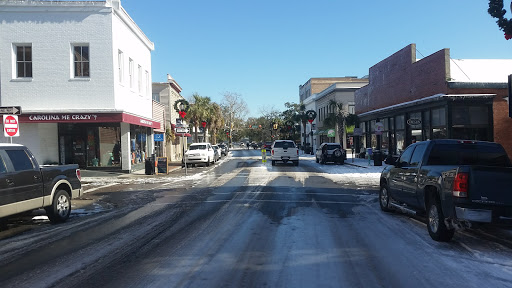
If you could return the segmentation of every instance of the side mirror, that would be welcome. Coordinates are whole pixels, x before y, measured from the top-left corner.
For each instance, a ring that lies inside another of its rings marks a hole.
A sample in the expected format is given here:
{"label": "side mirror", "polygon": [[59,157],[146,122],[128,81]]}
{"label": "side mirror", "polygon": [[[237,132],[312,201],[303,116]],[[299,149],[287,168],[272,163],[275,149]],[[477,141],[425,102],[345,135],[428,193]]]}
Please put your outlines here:
{"label": "side mirror", "polygon": [[391,165],[398,166],[399,162],[398,161],[397,162],[398,158],[391,156],[392,157],[387,157],[384,162],[386,164]]}

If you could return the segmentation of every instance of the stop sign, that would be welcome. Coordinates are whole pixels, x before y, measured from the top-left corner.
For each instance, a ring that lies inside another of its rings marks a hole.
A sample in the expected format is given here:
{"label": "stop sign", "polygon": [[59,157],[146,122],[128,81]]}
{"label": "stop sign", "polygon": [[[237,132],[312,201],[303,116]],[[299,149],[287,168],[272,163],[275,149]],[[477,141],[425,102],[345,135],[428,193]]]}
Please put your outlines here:
{"label": "stop sign", "polygon": [[4,132],[4,136],[7,137],[15,137],[19,136],[19,127],[18,116],[16,115],[3,115]]}

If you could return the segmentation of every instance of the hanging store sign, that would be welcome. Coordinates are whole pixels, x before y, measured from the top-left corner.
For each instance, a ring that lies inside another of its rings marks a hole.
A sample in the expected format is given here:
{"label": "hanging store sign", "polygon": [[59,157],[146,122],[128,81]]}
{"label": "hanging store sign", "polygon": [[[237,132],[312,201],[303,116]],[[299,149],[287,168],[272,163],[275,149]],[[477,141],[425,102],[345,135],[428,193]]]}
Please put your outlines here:
{"label": "hanging store sign", "polygon": [[407,120],[407,124],[413,126],[417,125],[421,125],[422,123],[421,119],[413,118]]}

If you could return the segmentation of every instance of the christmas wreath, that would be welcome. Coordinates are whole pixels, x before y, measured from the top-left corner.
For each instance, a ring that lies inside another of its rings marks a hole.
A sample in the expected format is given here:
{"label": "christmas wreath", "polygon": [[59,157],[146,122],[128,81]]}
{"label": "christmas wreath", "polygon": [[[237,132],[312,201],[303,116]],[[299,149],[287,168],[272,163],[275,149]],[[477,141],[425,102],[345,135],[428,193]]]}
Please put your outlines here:
{"label": "christmas wreath", "polygon": [[[504,5],[503,0],[489,0],[489,6],[488,13],[493,17],[499,19],[496,21],[501,30],[505,33],[505,39],[507,40],[512,39],[512,19],[510,20],[504,17],[505,13],[506,15],[506,10],[504,9]],[[512,2],[511,4],[511,11],[512,9]]]}
{"label": "christmas wreath", "polygon": [[[179,113],[180,117],[183,118],[186,116],[186,112],[189,110],[190,106],[188,102],[184,99],[181,99],[174,102],[174,107],[175,111]],[[180,109],[180,105],[181,107],[183,104],[183,109]]]}

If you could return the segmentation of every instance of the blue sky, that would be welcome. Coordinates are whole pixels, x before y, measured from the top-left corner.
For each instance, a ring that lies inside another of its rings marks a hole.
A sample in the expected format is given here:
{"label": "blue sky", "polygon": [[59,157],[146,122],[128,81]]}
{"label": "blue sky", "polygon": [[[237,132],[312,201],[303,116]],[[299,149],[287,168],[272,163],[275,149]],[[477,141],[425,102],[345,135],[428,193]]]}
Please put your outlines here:
{"label": "blue sky", "polygon": [[[394,0],[387,1],[303,0],[265,0],[255,1],[233,0],[122,0],[121,4],[132,18],[155,45],[152,55],[152,76],[154,82],[164,82],[169,72],[183,89],[182,94],[187,99],[194,93],[210,97],[214,102],[221,103],[224,92],[239,93],[248,104],[250,117],[260,117],[262,111],[284,110],[284,102],[299,103],[299,86],[314,77],[366,76],[370,67],[411,43],[415,43],[420,59],[444,48],[450,48],[452,59],[508,59],[512,57],[512,40],[507,41],[492,17],[487,13],[488,0],[432,0],[428,1]],[[509,0],[505,0],[505,7],[509,7]],[[508,11],[506,17],[512,18]]]}

